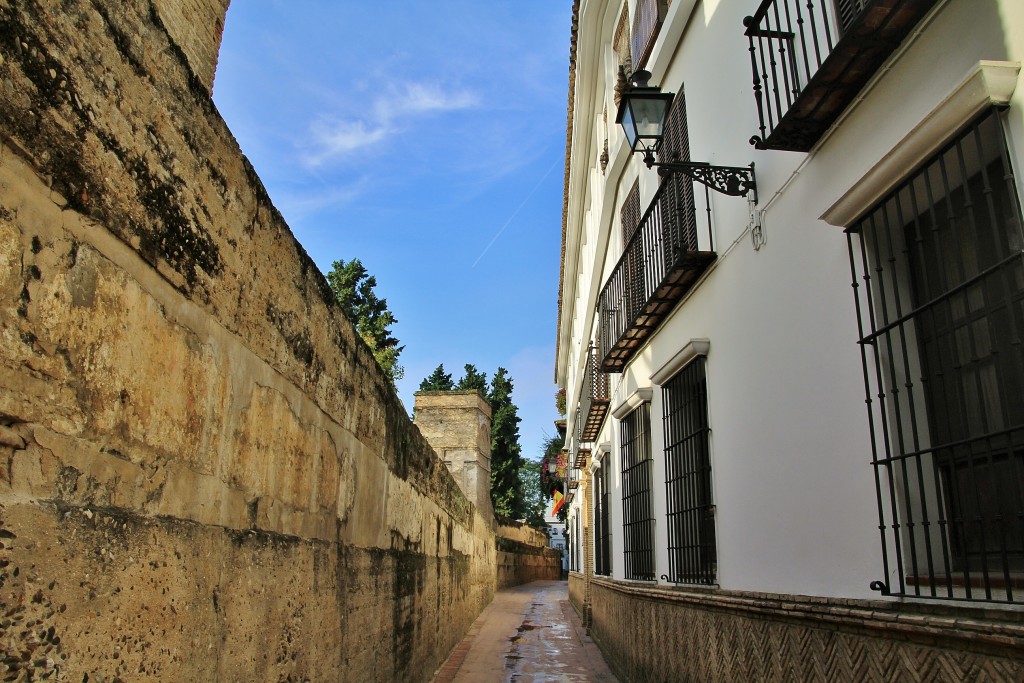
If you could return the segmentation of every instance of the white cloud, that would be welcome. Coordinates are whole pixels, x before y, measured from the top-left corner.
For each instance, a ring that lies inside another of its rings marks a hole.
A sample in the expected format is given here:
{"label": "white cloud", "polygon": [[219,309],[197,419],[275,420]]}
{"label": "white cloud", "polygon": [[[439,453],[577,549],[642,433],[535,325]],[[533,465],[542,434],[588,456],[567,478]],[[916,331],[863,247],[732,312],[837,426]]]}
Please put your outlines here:
{"label": "white cloud", "polygon": [[463,90],[445,91],[441,86],[431,83],[403,83],[392,86],[373,101],[370,108],[374,115],[374,121],[370,123],[362,119],[346,119],[335,116],[319,116],[310,126],[310,136],[305,146],[307,150],[303,157],[304,163],[310,167],[317,167],[361,149],[375,145],[407,128],[416,117],[428,114],[470,108],[478,105],[478,97],[471,92]]}
{"label": "white cloud", "polygon": [[450,111],[473,107],[478,104],[478,99],[474,94],[467,91],[444,92],[437,84],[407,83],[387,97],[378,100],[378,106],[382,106],[396,113],[405,113],[412,114],[429,112]]}
{"label": "white cloud", "polygon": [[311,124],[312,139],[310,144],[311,150],[303,157],[307,166],[316,167],[333,158],[345,155],[355,150],[375,144],[386,137],[390,133],[390,129],[386,124],[371,128],[362,121],[352,121],[320,119]]}
{"label": "white cloud", "polygon": [[348,203],[362,195],[366,188],[370,186],[370,179],[365,176],[347,185],[329,187],[322,190],[300,194],[285,195],[276,200],[282,214],[291,220],[305,216],[335,205]]}

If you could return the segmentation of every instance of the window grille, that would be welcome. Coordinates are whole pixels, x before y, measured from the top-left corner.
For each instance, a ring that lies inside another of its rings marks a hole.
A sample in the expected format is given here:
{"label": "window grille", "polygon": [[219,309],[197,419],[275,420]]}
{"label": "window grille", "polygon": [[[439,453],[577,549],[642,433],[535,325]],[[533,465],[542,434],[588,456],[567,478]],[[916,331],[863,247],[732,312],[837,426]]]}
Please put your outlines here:
{"label": "window grille", "polygon": [[580,556],[580,527],[578,515],[573,515],[573,528],[571,536],[567,541],[569,552],[569,560],[570,570],[578,572],[580,569],[579,554]]}
{"label": "window grille", "polygon": [[716,554],[714,508],[712,498],[706,380],[706,359],[700,357],[685,368],[664,386],[664,422],[669,568],[666,580],[678,583],[715,584],[716,579]]}
{"label": "window grille", "polygon": [[610,496],[609,468],[606,461],[601,467],[595,480],[595,487],[594,492],[596,508],[595,520],[596,524],[595,543],[595,573],[599,575],[610,576],[612,572],[611,563],[611,541],[609,508]]}
{"label": "window grille", "polygon": [[929,598],[1019,602],[1024,589],[1024,263],[1021,210],[998,112],[990,109],[847,231],[854,281],[878,501],[885,579],[874,586],[890,594]]}
{"label": "window grille", "polygon": [[652,466],[650,436],[650,408],[648,403],[644,403],[621,420],[622,501],[623,505],[623,539],[625,563],[625,579],[655,580],[654,561],[654,521],[652,512],[651,489]]}

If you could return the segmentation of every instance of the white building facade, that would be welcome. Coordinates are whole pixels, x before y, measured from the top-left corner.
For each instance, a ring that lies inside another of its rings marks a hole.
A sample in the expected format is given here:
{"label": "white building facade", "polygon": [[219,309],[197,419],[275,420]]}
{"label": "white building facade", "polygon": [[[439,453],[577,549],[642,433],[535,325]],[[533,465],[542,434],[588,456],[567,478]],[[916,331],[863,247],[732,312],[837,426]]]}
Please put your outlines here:
{"label": "white building facade", "polygon": [[[937,681],[984,670],[995,680],[1024,680],[1024,268],[1021,199],[1024,194],[1024,4],[1017,0],[580,0],[573,39],[556,381],[567,393],[572,498],[569,504],[570,594],[623,680],[904,680],[935,667]],[[681,172],[661,174],[632,152],[615,117],[630,74],[642,68],[675,99],[657,162],[706,162],[727,171],[690,170],[718,189]]]}

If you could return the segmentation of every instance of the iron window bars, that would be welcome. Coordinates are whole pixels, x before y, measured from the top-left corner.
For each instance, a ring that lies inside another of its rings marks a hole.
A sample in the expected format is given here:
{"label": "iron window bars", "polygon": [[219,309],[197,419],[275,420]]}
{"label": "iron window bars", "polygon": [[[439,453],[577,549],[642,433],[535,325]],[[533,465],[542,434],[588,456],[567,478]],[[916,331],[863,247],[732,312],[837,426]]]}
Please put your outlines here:
{"label": "iron window bars", "polygon": [[610,576],[612,572],[611,557],[610,504],[610,471],[606,460],[602,465],[595,480],[594,496],[596,504],[595,524],[595,571],[596,575]]}
{"label": "iron window bars", "polygon": [[712,498],[706,375],[706,359],[700,356],[681,371],[663,387],[663,418],[665,446],[669,572],[661,579],[675,583],[712,584],[716,582],[716,553],[714,507]]}
{"label": "iron window bars", "polygon": [[872,443],[884,576],[871,587],[891,595],[981,601],[1020,602],[1024,589],[1024,264],[1021,210],[998,110],[985,113],[847,231]]}
{"label": "iron window bars", "polygon": [[654,527],[651,494],[652,464],[650,432],[650,404],[645,402],[621,420],[621,444],[623,527],[623,552],[625,560],[625,578],[639,580],[655,580]]}

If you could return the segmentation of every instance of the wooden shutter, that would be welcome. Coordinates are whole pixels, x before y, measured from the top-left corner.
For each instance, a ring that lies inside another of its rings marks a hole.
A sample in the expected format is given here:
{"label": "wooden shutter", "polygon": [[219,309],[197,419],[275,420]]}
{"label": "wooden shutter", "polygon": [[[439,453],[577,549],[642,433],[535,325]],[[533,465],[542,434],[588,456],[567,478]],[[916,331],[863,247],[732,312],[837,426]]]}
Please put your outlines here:
{"label": "wooden shutter", "polygon": [[835,8],[838,24],[840,28],[840,34],[845,34],[866,4],[866,0],[835,0]]}
{"label": "wooden shutter", "polygon": [[638,0],[636,11],[633,18],[631,41],[631,51],[632,65],[634,70],[642,68],[650,54],[662,23],[667,12],[667,5],[666,0]]}
{"label": "wooden shutter", "polygon": [[622,232],[622,239],[623,247],[625,247],[636,230],[639,224],[641,215],[639,188],[638,179],[633,185],[626,197],[620,210],[620,220]]}
{"label": "wooden shutter", "polygon": [[685,96],[681,86],[679,91],[675,96],[666,124],[661,148],[658,155],[659,161],[690,161],[690,152],[686,114]]}
{"label": "wooden shutter", "polygon": [[[676,187],[662,196],[668,210],[662,212],[663,228],[667,237],[665,243],[677,250],[666,256],[666,262],[670,262],[682,252],[698,250],[694,198],[694,186],[689,177],[681,173],[676,173],[662,178],[661,182],[672,182]],[[673,161],[691,161],[691,154],[689,142],[684,88],[680,86],[679,91],[676,95],[666,123],[664,136],[658,156],[660,162]]]}

